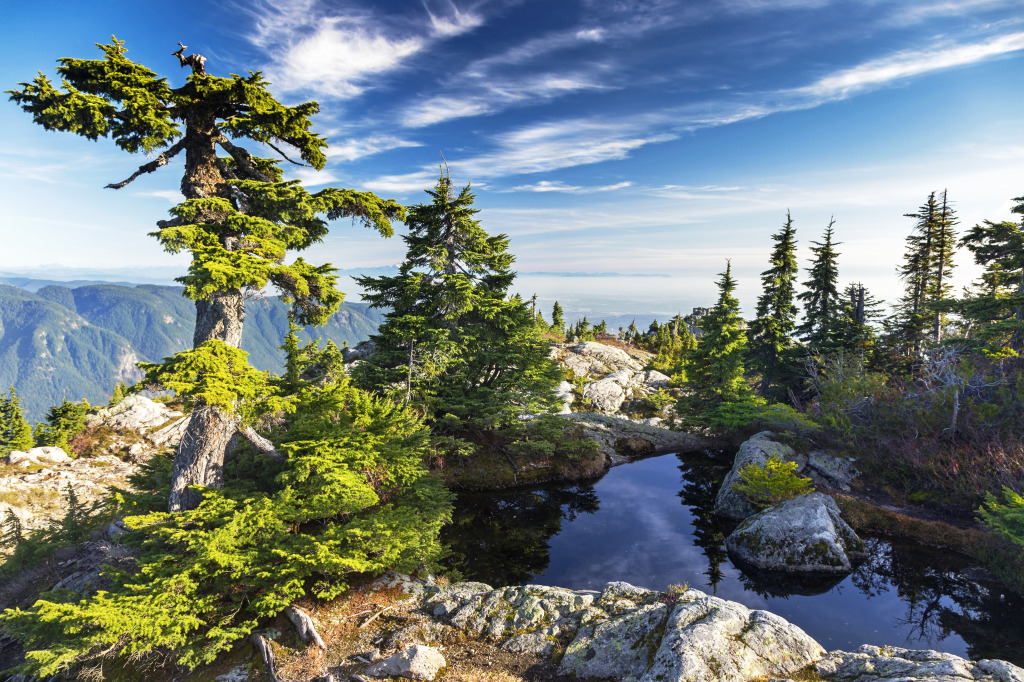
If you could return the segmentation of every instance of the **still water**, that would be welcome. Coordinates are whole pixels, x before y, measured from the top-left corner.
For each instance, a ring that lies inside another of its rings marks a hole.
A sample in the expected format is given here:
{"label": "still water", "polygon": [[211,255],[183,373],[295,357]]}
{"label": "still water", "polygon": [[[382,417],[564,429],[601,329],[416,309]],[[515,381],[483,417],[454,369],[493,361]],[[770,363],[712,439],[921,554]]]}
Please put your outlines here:
{"label": "still water", "polygon": [[596,483],[459,495],[453,521],[443,537],[453,552],[448,561],[466,579],[501,585],[531,583],[600,590],[608,581],[619,580],[656,590],[683,583],[717,596],[776,613],[804,629],[827,649],[853,649],[863,643],[945,651],[974,659],[998,658],[1024,665],[1024,598],[1001,588],[970,562],[944,551],[886,539],[865,537],[870,558],[849,576],[824,582],[780,580],[744,573],[730,561],[722,544],[728,529],[718,525],[712,513],[715,494],[731,463],[731,454],[689,453],[660,456],[616,467]]}

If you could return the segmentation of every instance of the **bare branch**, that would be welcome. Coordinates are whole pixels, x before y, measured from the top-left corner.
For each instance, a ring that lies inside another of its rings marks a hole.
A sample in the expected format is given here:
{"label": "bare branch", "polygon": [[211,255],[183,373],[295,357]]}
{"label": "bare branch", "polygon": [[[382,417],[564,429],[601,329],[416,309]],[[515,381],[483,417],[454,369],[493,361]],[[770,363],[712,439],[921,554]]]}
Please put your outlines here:
{"label": "bare branch", "polygon": [[239,167],[237,168],[249,178],[265,182],[272,182],[274,178],[270,178],[259,170],[252,161],[252,155],[244,148],[234,144],[224,134],[219,134],[214,138],[214,142],[220,145],[234,160]]}
{"label": "bare branch", "polygon": [[261,452],[276,461],[283,462],[287,459],[284,456],[277,452],[272,443],[267,439],[261,436],[250,426],[244,426],[238,432],[255,447]]}
{"label": "bare branch", "polygon": [[250,636],[250,640],[254,647],[260,654],[270,674],[271,678],[274,682],[278,682],[279,678],[277,677],[275,669],[276,659],[271,646],[267,639],[262,634],[254,633]]}
{"label": "bare branch", "polygon": [[307,167],[313,167],[308,164],[303,163],[295,161],[287,156],[284,152],[272,143],[268,141],[264,142],[275,151],[287,161],[295,165]]}
{"label": "bare branch", "polygon": [[307,641],[311,640],[321,649],[325,649],[326,646],[322,638],[317,631],[310,615],[302,609],[296,606],[292,605],[286,608],[284,612],[287,617],[296,627],[303,641]]}
{"label": "bare branch", "polygon": [[206,76],[205,67],[206,58],[198,54],[193,54],[188,56],[184,56],[184,52],[187,47],[178,41],[179,49],[171,54],[178,57],[181,67],[189,66],[194,75],[202,76]]}
{"label": "bare branch", "polygon": [[185,140],[182,139],[153,160],[139,167],[139,169],[127,179],[119,183],[112,183],[105,186],[105,188],[120,189],[132,182],[141,175],[151,173],[165,165],[178,153],[185,147]]}

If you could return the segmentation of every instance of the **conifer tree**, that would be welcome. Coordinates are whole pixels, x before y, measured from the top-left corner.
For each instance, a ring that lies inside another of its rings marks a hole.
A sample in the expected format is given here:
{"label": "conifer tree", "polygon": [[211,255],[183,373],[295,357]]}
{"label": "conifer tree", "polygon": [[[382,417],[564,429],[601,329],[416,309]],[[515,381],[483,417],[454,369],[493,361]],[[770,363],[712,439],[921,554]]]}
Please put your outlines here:
{"label": "conifer tree", "polygon": [[702,335],[693,354],[687,373],[687,381],[704,409],[726,402],[735,402],[749,398],[749,389],[744,380],[744,363],[747,346],[747,336],[742,327],[738,301],[734,295],[736,283],[731,274],[731,262],[727,261],[727,269],[721,274],[717,284],[720,294],[715,306],[701,320]]}
{"label": "conifer tree", "polygon": [[934,255],[933,280],[928,293],[928,302],[933,311],[932,341],[937,344],[941,341],[943,320],[942,303],[952,294],[951,272],[955,267],[953,258],[956,248],[955,226],[958,221],[948,198],[948,190],[942,190],[941,204],[936,225]]}
{"label": "conifer tree", "polygon": [[69,441],[85,429],[85,418],[90,407],[87,401],[74,403],[64,399],[60,405],[52,406],[48,411],[44,422],[37,423],[34,436],[36,444],[40,446],[53,446],[66,450],[69,446]]}
{"label": "conifer tree", "polygon": [[[331,265],[313,265],[300,258],[286,263],[286,252],[306,249],[324,238],[329,220],[350,216],[388,236],[392,233],[391,220],[404,216],[401,206],[368,193],[332,188],[310,194],[296,181],[283,182],[279,159],[259,158],[237,143],[242,139],[269,148],[290,162],[281,145],[293,147],[304,164],[320,169],[325,165],[325,139],[310,131],[310,117],[319,111],[316,101],[285,107],[270,94],[267,82],[259,72],[220,78],[207,73],[203,55],[186,55],[184,44],[172,55],[190,72],[182,86],[175,88],[151,70],[128,59],[123,41],[114,40],[108,45],[98,45],[102,59],[60,59],[57,69],[62,85],[57,87],[43,74],[8,94],[45,129],[71,132],[94,140],[107,136],[123,151],[156,155],[126,179],[106,186],[121,189],[143,174],[154,172],[184,152],[184,173],[179,187],[186,200],[171,210],[172,220],[160,221],[154,235],[168,253],[191,252],[193,262],[182,279],[184,295],[195,301],[197,315],[192,346],[213,349],[211,341],[237,349],[241,340],[245,293],[273,284],[293,305],[300,324],[319,324],[335,311],[342,300]],[[237,415],[220,407],[198,403],[175,459],[171,510],[195,507],[201,499],[188,486],[219,486],[226,446],[240,427]]]}
{"label": "conifer tree", "polygon": [[835,220],[832,219],[826,229],[823,242],[812,242],[812,254],[811,267],[806,270],[810,278],[802,283],[806,290],[797,295],[798,299],[804,302],[804,320],[796,329],[796,333],[806,342],[817,350],[826,352],[830,350],[839,321],[841,312],[841,299],[838,289],[838,276],[837,259],[839,255],[834,248],[841,243],[833,241]]}
{"label": "conifer tree", "polygon": [[554,403],[553,391],[560,377],[556,366],[547,358],[547,345],[534,323],[531,309],[517,296],[507,295],[516,274],[510,270],[515,258],[507,251],[509,239],[504,235],[488,236],[475,218],[474,197],[468,186],[456,195],[449,176],[443,173],[429,194],[431,202],[411,207],[406,222],[410,233],[403,237],[409,249],[396,276],[362,277],[357,280],[367,293],[363,297],[374,306],[391,310],[373,338],[376,353],[358,366],[356,377],[365,386],[379,390],[401,385],[405,401],[425,405],[434,423],[446,416],[487,428],[502,425],[519,413],[546,409]]}
{"label": "conifer tree", "polygon": [[118,381],[115,385],[109,404],[110,407],[116,406],[119,403],[124,399],[128,391],[127,387],[122,381]]}
{"label": "conifer tree", "polygon": [[564,312],[557,299],[554,303],[552,311],[552,320],[551,327],[554,332],[561,334],[565,327]]}
{"label": "conifer tree", "polygon": [[1005,221],[998,223],[986,220],[967,231],[959,242],[973,253],[976,262],[985,268],[979,282],[966,297],[951,303],[950,307],[968,320],[972,328],[971,335],[993,345],[1006,348],[1017,353],[1024,351],[1024,197],[1017,197],[1011,211],[1021,216],[1020,222]]}
{"label": "conifer tree", "polygon": [[758,387],[763,395],[784,400],[786,389],[794,384],[799,370],[791,336],[796,326],[797,308],[794,301],[797,273],[795,229],[789,211],[781,232],[772,235],[775,245],[770,258],[770,268],[761,274],[762,293],[757,302],[756,315],[749,328],[749,368],[760,376]]}
{"label": "conifer tree", "polygon": [[24,451],[33,447],[34,441],[31,428],[24,418],[19,399],[12,384],[6,395],[0,396],[0,457],[4,457],[14,451]]}

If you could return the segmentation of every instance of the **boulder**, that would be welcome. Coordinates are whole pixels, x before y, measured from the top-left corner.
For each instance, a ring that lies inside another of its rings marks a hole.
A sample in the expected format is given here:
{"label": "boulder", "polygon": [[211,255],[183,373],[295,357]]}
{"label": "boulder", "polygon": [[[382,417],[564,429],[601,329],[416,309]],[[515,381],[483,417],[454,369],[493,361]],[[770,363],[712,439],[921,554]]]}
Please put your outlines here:
{"label": "boulder", "polygon": [[167,406],[137,394],[128,396],[112,407],[99,410],[96,414],[88,415],[86,419],[86,426],[93,427],[102,425],[115,429],[134,431],[141,434],[165,423],[172,419],[182,416],[181,412],[170,410]]}
{"label": "boulder", "polygon": [[370,666],[364,674],[374,677],[401,677],[414,680],[433,680],[439,671],[446,666],[446,661],[438,649],[423,645],[415,645],[409,648]]}
{"label": "boulder", "polygon": [[571,413],[571,407],[575,398],[573,392],[573,385],[568,382],[563,380],[556,390],[556,395],[562,403],[562,407],[559,413],[562,414],[567,414]]}
{"label": "boulder", "polygon": [[763,431],[753,436],[741,445],[735,457],[732,468],[727,474],[716,497],[714,511],[717,515],[737,521],[742,520],[756,513],[757,509],[743,496],[732,488],[733,484],[739,481],[739,470],[749,464],[764,465],[771,455],[775,455],[784,461],[794,461],[798,463],[797,474],[801,473],[806,468],[807,460],[805,456],[796,454],[790,446],[773,441],[771,432]]}
{"label": "boulder", "polygon": [[928,680],[934,682],[1024,682],[1024,669],[1004,661],[986,659],[973,662],[951,654],[927,650],[909,650],[896,647],[863,645],[854,652],[833,651],[827,654],[815,664],[816,672],[826,680],[838,682],[875,682],[915,680]]}
{"label": "boulder", "polygon": [[614,373],[607,378],[585,384],[583,391],[583,396],[590,400],[595,409],[606,414],[616,414],[626,398],[626,394],[621,383],[613,377],[618,373]]}
{"label": "boulder", "polygon": [[808,466],[832,486],[849,493],[851,483],[860,473],[850,459],[832,454],[826,451],[814,450],[808,454]]}
{"label": "boulder", "polygon": [[532,585],[500,588],[476,595],[449,616],[452,625],[470,633],[498,639],[524,632],[538,631],[545,635],[554,637],[574,627],[574,618],[587,609],[594,600],[593,594],[584,594],[560,588]]}
{"label": "boulder", "polygon": [[146,435],[146,439],[158,447],[172,447],[177,446],[188,427],[192,415],[188,415],[158,430],[152,432]]}
{"label": "boulder", "polygon": [[11,451],[6,458],[6,464],[26,468],[31,466],[65,464],[73,462],[72,458],[61,448],[53,446],[33,447],[26,451]]}
{"label": "boulder", "polygon": [[710,596],[696,590],[688,590],[679,596],[665,626],[665,632],[650,667],[641,679],[645,682],[705,682],[786,677],[817,661],[826,651],[801,629],[778,616],[762,610],[751,610],[737,603]]}
{"label": "boulder", "polygon": [[789,573],[845,573],[852,570],[852,564],[864,557],[864,545],[854,531],[841,517],[839,508],[831,498],[824,494],[815,492],[782,502],[746,519],[725,540],[726,547],[732,557],[742,563],[767,571],[779,571]]}
{"label": "boulder", "polygon": [[632,357],[622,349],[595,342],[584,342],[580,343],[554,346],[550,356],[564,367],[572,370],[575,375],[580,377],[603,376],[616,371],[624,369],[637,372],[642,369],[642,363]]}

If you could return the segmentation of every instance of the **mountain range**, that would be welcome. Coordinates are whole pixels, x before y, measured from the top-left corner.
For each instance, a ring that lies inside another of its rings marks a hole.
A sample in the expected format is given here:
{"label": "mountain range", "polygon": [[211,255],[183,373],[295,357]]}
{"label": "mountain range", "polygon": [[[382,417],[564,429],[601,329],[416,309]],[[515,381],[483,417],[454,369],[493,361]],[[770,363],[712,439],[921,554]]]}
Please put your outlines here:
{"label": "mountain range", "polygon": [[[132,383],[142,377],[135,363],[157,361],[191,346],[195,314],[194,303],[181,295],[182,288],[174,286],[71,282],[55,284],[51,281],[23,278],[0,285],[0,392],[13,384],[29,421],[41,420],[50,406],[68,400],[88,399],[91,403],[106,403],[117,381]],[[285,358],[279,347],[288,327],[288,307],[275,296],[248,300],[241,347],[249,353],[249,362],[258,369],[281,372]],[[303,329],[299,337],[352,345],[369,338],[385,315],[364,303],[346,303],[321,327]]]}

